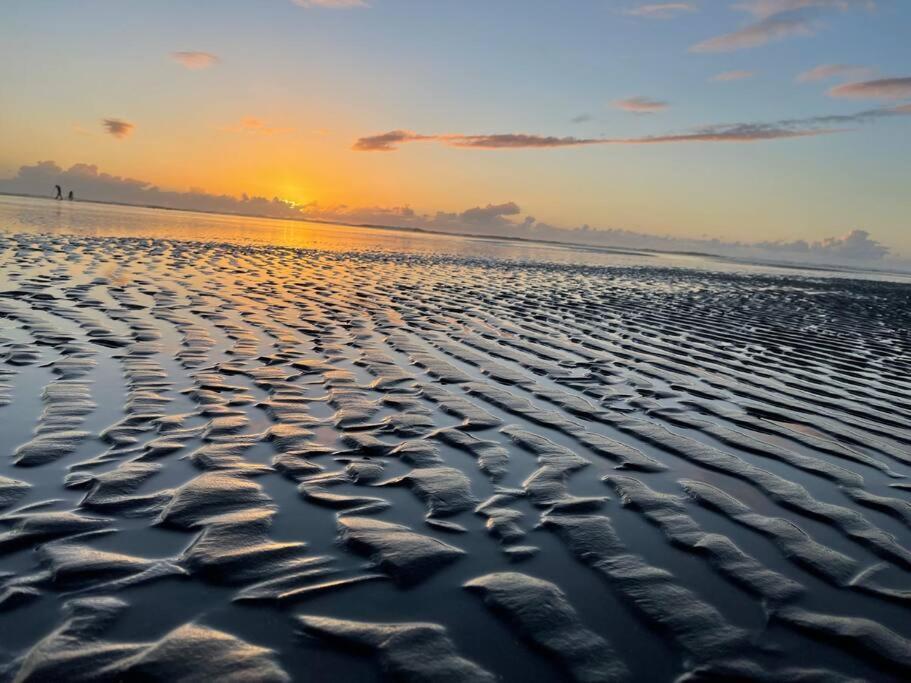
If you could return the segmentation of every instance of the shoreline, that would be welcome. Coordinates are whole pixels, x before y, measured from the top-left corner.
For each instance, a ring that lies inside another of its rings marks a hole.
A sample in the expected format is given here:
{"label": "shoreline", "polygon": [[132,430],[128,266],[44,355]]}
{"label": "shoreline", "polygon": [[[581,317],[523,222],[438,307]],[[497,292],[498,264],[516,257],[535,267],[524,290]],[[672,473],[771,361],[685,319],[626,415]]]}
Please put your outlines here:
{"label": "shoreline", "polygon": [[[680,251],[645,248],[638,249],[584,244],[575,242],[482,234],[466,232],[450,232],[419,227],[387,225],[368,223],[351,223],[309,218],[278,217],[256,214],[230,213],[154,205],[134,204],[123,202],[75,199],[73,203],[144,209],[202,215],[275,221],[285,221],[342,227],[401,232],[420,235],[446,236],[494,242],[505,242],[592,251],[598,253],[617,254],[650,257],[657,255],[666,255],[703,258],[738,264],[801,270],[853,273],[874,273],[888,275],[911,276],[911,270],[900,270],[892,267],[882,268],[855,266],[843,264],[826,264],[746,258],[699,251]],[[57,201],[48,195],[0,192],[0,196],[47,200],[51,202]]]}
{"label": "shoreline", "polygon": [[[678,252],[653,249],[638,249],[589,245],[579,243],[508,236],[499,236],[465,232],[450,232],[419,227],[333,221],[306,217],[278,217],[258,214],[231,213],[171,207],[159,205],[134,204],[122,202],[75,199],[73,203],[136,208],[216,216],[224,216],[276,221],[287,221],[354,228],[360,228],[476,239],[491,241],[503,241],[588,249],[607,252],[646,256],[657,253],[662,254],[674,254],[712,258],[719,258],[719,255],[699,252]],[[56,201],[52,196],[4,192],[0,191],[0,196],[18,197]]]}

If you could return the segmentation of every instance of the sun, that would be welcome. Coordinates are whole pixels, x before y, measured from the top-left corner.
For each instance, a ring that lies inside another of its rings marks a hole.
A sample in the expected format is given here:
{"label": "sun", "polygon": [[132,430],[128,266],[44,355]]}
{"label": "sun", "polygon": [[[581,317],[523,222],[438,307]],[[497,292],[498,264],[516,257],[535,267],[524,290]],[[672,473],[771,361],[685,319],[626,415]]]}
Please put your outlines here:
{"label": "sun", "polygon": [[275,196],[280,200],[292,207],[299,207],[313,202],[314,198],[312,189],[303,187],[299,182],[291,182],[289,183],[281,183],[276,188]]}

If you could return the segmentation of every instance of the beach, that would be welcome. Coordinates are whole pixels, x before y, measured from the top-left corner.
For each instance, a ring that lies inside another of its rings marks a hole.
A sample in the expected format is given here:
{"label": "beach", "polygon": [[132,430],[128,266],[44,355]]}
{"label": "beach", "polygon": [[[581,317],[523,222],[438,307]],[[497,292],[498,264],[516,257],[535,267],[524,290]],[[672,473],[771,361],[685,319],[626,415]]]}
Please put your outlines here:
{"label": "beach", "polygon": [[600,253],[563,247],[243,219],[11,199],[0,216],[0,605],[0,669],[12,680],[216,679],[240,680],[581,681],[761,680],[765,681],[906,680],[911,670],[911,407],[911,284],[906,277],[751,265],[686,255]]}

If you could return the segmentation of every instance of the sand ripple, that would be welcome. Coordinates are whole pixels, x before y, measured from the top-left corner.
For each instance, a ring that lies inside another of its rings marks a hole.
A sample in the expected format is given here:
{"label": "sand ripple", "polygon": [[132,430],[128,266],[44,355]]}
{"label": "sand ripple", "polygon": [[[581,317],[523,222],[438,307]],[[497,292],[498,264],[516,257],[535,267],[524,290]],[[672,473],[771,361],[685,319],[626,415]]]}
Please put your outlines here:
{"label": "sand ripple", "polygon": [[0,245],[0,431],[6,452],[0,473],[0,676],[14,681],[91,680],[362,681],[384,676],[407,681],[907,680],[911,666],[911,407],[911,287],[890,283],[634,267],[581,267],[422,255],[351,253],[133,238],[7,234]]}

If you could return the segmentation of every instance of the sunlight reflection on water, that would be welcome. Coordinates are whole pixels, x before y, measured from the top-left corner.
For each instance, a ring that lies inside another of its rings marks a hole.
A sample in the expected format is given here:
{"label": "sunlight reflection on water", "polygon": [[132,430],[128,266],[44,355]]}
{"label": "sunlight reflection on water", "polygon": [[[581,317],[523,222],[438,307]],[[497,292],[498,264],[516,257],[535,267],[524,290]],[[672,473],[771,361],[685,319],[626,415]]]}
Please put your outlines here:
{"label": "sunlight reflection on water", "polygon": [[127,236],[257,245],[270,245],[340,252],[382,252],[589,266],[652,267],[677,267],[728,273],[778,274],[904,281],[911,281],[911,277],[886,273],[798,268],[746,263],[706,255],[614,250],[590,247],[470,237],[393,229],[382,229],[300,221],[202,213],[86,202],[60,202],[49,199],[0,195],[0,232],[68,233],[99,236]]}

